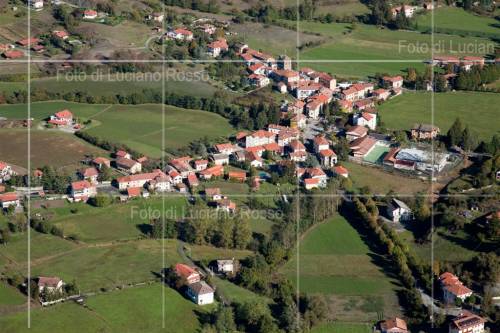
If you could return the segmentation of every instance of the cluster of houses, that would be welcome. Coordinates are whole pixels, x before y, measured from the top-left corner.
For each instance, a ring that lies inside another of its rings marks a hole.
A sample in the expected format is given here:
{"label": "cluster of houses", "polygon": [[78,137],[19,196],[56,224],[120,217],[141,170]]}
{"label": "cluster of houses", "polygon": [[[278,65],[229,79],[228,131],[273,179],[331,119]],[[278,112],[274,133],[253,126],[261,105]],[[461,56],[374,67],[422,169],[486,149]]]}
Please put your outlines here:
{"label": "cluster of houses", "polygon": [[181,282],[182,286],[186,287],[186,293],[187,297],[191,299],[195,304],[199,305],[203,305],[212,304],[214,301],[214,290],[211,286],[201,279],[201,274],[196,269],[184,264],[179,263],[175,265],[175,273]]}
{"label": "cluster of houses", "polygon": [[408,18],[412,18],[415,14],[419,12],[430,11],[434,10],[435,4],[434,6],[434,2],[426,2],[421,5],[422,6],[406,5],[396,6],[391,8],[391,14],[393,19],[395,19],[399,13],[404,13],[404,16]]}
{"label": "cluster of houses", "polygon": [[[450,333],[482,333],[486,332],[484,325],[486,321],[485,319],[467,310],[462,310],[449,322],[448,331]],[[380,322],[374,332],[385,333],[409,333],[407,324],[405,320],[397,317],[395,317]]]}

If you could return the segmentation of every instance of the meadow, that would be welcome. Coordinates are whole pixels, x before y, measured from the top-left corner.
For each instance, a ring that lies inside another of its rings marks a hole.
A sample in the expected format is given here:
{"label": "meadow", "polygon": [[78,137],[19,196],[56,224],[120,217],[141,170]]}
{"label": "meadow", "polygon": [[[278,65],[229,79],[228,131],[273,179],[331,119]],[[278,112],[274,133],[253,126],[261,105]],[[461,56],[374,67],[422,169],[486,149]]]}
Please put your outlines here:
{"label": "meadow", "polygon": [[[33,309],[31,313],[31,329],[26,329],[27,315],[25,311],[10,315],[0,317],[0,327],[7,332],[35,332],[39,333],[54,332],[101,332],[105,333],[112,332],[158,332],[173,331],[181,333],[196,333],[200,328],[198,317],[212,310],[215,306],[198,307],[177,292],[169,288],[163,288],[159,283],[106,293],[90,297],[86,301],[87,308],[71,302],[60,304],[46,308]],[[166,328],[162,328],[164,322]]]}
{"label": "meadow", "polygon": [[491,119],[497,119],[498,115],[496,109],[492,106],[500,104],[500,94],[491,93],[469,92],[463,92],[436,93],[434,95],[434,113],[433,115],[431,104],[431,93],[420,92],[416,93],[408,92],[383,104],[379,108],[379,113],[382,121],[387,128],[409,130],[416,123],[432,123],[432,117],[434,114],[434,124],[440,128],[442,134],[446,134],[448,130],[457,117],[461,118],[462,123],[469,126],[475,136],[483,140],[490,140],[492,135],[500,133],[496,122]]}
{"label": "meadow", "polygon": [[317,226],[308,232],[300,243],[299,258],[295,257],[285,265],[282,272],[295,283],[299,279],[299,290],[303,292],[325,294],[331,305],[331,317],[342,321],[370,322],[377,319],[377,314],[382,312],[387,316],[399,313],[399,306],[395,292],[397,282],[386,275],[384,265],[385,259],[369,249],[358,232],[342,217],[338,216]]}
{"label": "meadow", "polygon": [[413,194],[421,191],[425,192],[430,189],[430,183],[428,183],[419,179],[411,178],[395,173],[390,173],[377,168],[365,166],[351,162],[343,162],[343,165],[349,170],[349,176],[352,180],[354,188],[358,189],[362,187],[367,186],[375,193],[384,195],[391,191],[402,194]]}
{"label": "meadow", "polygon": [[[43,102],[33,103],[31,107],[31,116],[37,121],[44,119],[56,112],[66,108],[73,112],[75,116],[83,120],[89,119],[93,122],[85,131],[90,134],[112,142],[125,144],[131,148],[152,157],[160,157],[162,153],[162,131],[164,130],[165,138],[164,143],[166,148],[178,148],[184,146],[197,139],[204,137],[212,139],[228,135],[234,131],[228,121],[219,115],[205,111],[185,109],[165,105],[164,119],[162,123],[162,106],[150,104],[133,106],[129,105],[110,105],[84,104],[58,101],[50,102]],[[27,117],[27,109],[25,104],[0,106],[0,116],[19,119]]]}
{"label": "meadow", "polygon": [[[318,34],[325,39],[325,43],[301,50],[300,55],[301,65],[329,72],[341,77],[365,77],[379,73],[399,74],[410,66],[421,71],[424,67],[422,61],[431,58],[431,35],[412,31],[402,31],[361,24],[352,25],[343,23],[334,23],[326,24],[315,22],[300,22],[300,31]],[[440,45],[439,54],[451,54],[460,45],[476,44],[495,45],[487,39],[434,34],[434,45]],[[478,49],[462,55],[484,55],[485,51]]]}

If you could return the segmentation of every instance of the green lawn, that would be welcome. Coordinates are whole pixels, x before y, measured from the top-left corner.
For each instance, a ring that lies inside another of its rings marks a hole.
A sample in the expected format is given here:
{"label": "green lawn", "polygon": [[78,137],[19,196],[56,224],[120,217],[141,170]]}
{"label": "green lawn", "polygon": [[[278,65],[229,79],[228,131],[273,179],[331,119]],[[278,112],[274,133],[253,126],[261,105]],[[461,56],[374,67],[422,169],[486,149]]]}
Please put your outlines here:
{"label": "green lawn", "polygon": [[[153,157],[160,157],[162,152],[162,129],[165,131],[165,148],[180,148],[201,137],[215,138],[228,135],[234,131],[228,121],[219,115],[205,111],[184,109],[165,105],[165,119],[162,127],[162,106],[149,104],[136,106],[124,105],[91,105],[58,101],[56,102],[47,102],[33,103],[31,109],[31,116],[37,120],[41,120],[58,111],[65,108],[69,109],[78,117],[82,119],[93,119],[93,124],[86,131],[90,134],[113,142],[125,144],[138,151]],[[9,105],[0,107],[0,116],[11,118],[24,118],[28,115],[26,105]]]}
{"label": "green lawn", "polygon": [[[498,22],[493,18],[475,15],[460,8],[445,7],[434,10],[434,24],[436,30],[445,29],[450,33],[461,34],[477,34],[481,35],[486,34],[493,36],[498,36],[500,30],[498,27]],[[418,25],[420,30],[431,29],[431,23],[432,15],[430,13],[418,17]]]}
{"label": "green lawn", "polygon": [[273,302],[269,298],[259,295],[237,285],[232,283],[227,280],[218,278],[219,277],[214,277],[212,281],[213,281],[216,286],[221,294],[231,302],[239,303],[243,303],[247,301],[253,300],[257,300],[268,303]]}
{"label": "green lawn", "polygon": [[[197,317],[212,310],[215,306],[201,307],[197,306],[169,287],[164,289],[164,302],[161,284],[148,285],[90,297],[86,301],[88,309],[73,303],[65,303],[45,308],[34,309],[31,313],[31,329],[26,329],[27,313],[23,312],[6,316],[0,318],[0,326],[4,332],[101,332],[105,333],[116,332],[166,332],[192,333],[196,332],[201,328]],[[162,328],[164,318],[165,328]]]}
{"label": "green lawn", "polygon": [[377,168],[365,166],[351,162],[343,162],[343,165],[347,168],[354,187],[356,189],[367,186],[378,194],[386,194],[391,190],[396,193],[407,194],[413,194],[420,191],[427,191],[430,187],[430,183],[423,181],[419,179],[411,178],[395,173],[390,173]]}
{"label": "green lawn", "polygon": [[[498,118],[498,113],[493,105],[500,105],[500,94],[490,93],[468,92],[449,92],[447,93],[435,93],[434,124],[440,127],[442,135],[446,133],[456,118],[460,117],[463,124],[469,125],[471,129],[479,139],[488,140],[496,133],[500,133],[496,122],[491,120]],[[406,93],[383,104],[379,108],[379,112],[382,121],[387,128],[410,130],[414,123],[432,123],[431,93],[418,92],[420,93]]]}
{"label": "green lawn", "polygon": [[[185,212],[187,202],[184,197],[174,196],[162,198],[146,199],[138,199],[126,204],[117,204],[102,208],[96,208],[92,206],[84,204],[75,205],[71,204],[64,208],[57,208],[39,211],[43,214],[54,214],[50,222],[63,230],[65,236],[74,235],[78,236],[79,240],[87,242],[99,242],[132,239],[144,236],[141,227],[150,223],[154,215],[151,213],[147,215],[148,210],[151,212],[161,212],[164,204],[166,218],[172,218],[179,219]],[[74,214],[68,211],[73,207],[77,207],[78,212]]]}
{"label": "green lawn", "polygon": [[319,326],[313,329],[310,333],[368,333],[372,332],[371,327],[366,324],[350,323],[334,322]]}
{"label": "green lawn", "polygon": [[2,281],[0,281],[0,310],[2,306],[9,306],[20,305],[26,303],[27,299],[20,291]]}
{"label": "green lawn", "polygon": [[[300,244],[300,261],[295,257],[285,265],[282,271],[290,279],[295,282],[299,279],[299,290],[303,292],[324,294],[330,301],[331,305],[332,318],[338,318],[343,321],[350,321],[356,315],[359,322],[370,322],[376,319],[376,313],[383,311],[386,315],[399,313],[399,307],[395,293],[396,282],[384,274],[384,268],[374,262],[383,262],[384,258],[370,251],[358,233],[343,217],[338,216],[329,221],[317,226],[307,234]],[[368,309],[365,305],[375,298],[377,305]]]}
{"label": "green lawn", "polygon": [[[321,34],[324,38],[325,43],[315,47],[305,49],[300,51],[301,66],[308,66],[320,70],[326,71],[342,77],[363,77],[380,73],[388,73],[397,74],[410,66],[420,70],[424,68],[422,61],[430,58],[431,35],[417,32],[392,30],[371,25],[357,24],[355,30],[350,30],[350,24],[338,23],[325,24],[314,22],[301,22],[300,31],[312,32]],[[459,45],[480,44],[494,44],[486,39],[435,34],[435,44],[442,46],[441,54],[451,54]],[[462,55],[483,55],[489,52],[478,49]],[[307,63],[307,60],[321,60],[320,64],[316,62]],[[386,60],[393,60],[393,62],[383,62]]]}

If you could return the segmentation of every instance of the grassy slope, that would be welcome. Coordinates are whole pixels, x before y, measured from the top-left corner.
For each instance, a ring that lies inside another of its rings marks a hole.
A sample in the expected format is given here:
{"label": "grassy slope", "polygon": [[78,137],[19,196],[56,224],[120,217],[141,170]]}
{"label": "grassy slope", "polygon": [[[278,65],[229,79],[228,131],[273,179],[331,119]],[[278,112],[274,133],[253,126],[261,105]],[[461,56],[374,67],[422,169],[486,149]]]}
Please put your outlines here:
{"label": "grassy slope", "polygon": [[[446,133],[456,118],[460,117],[463,123],[469,125],[470,127],[480,139],[490,139],[493,134],[498,133],[498,128],[497,123],[491,120],[497,118],[497,112],[493,105],[500,105],[500,94],[471,92],[455,92],[451,93],[435,93],[435,109],[434,114],[435,124],[440,127],[442,133]],[[407,93],[382,104],[379,108],[380,116],[386,127],[394,129],[404,129],[408,130],[416,122],[431,123],[432,111],[430,97],[430,93]]]}
{"label": "grassy slope", "polygon": [[[383,273],[380,267],[375,264],[373,260],[384,260],[377,255],[370,251],[354,228],[343,217],[337,217],[332,220],[318,226],[305,237],[300,246],[299,279],[299,287],[301,292],[322,293],[332,298],[332,302],[345,302],[341,305],[333,306],[332,312],[334,317],[349,321],[360,309],[358,304],[355,308],[345,311],[348,302],[362,303],[374,297],[385,303],[382,307],[386,314],[397,312],[397,301],[394,291],[394,282]],[[297,258],[293,258],[284,268],[283,272],[294,282],[297,278]],[[375,314],[367,310],[356,320],[363,321],[370,321],[375,319]],[[379,307],[379,312],[383,309]]]}
{"label": "grassy slope", "polygon": [[0,318],[0,326],[7,332],[83,332],[156,332],[173,331],[181,333],[196,332],[199,328],[197,317],[198,312],[204,313],[211,310],[214,306],[204,307],[198,307],[170,288],[164,288],[165,294],[165,329],[162,328],[162,287],[158,283],[148,286],[138,287],[92,297],[87,300],[88,310],[73,303],[61,304],[44,309],[37,309],[32,311],[32,327],[29,331],[26,327],[27,317],[26,311]]}
{"label": "grassy slope", "polygon": [[[123,143],[145,154],[155,157],[161,156],[162,138],[162,106],[149,104],[136,106],[126,105],[91,105],[58,101],[56,102],[48,102],[32,103],[31,116],[37,120],[44,119],[55,112],[65,108],[69,109],[78,117],[85,119],[93,119],[95,124],[86,130],[91,134],[115,142]],[[196,139],[205,136],[211,138],[226,136],[232,132],[232,128],[226,119],[218,115],[204,111],[184,109],[170,106],[166,106],[164,127],[165,133],[165,147],[170,148],[177,148],[183,146]],[[27,116],[27,109],[25,105],[9,105],[0,107],[0,116],[11,118],[23,118]]]}
{"label": "grassy slope", "polygon": [[26,296],[22,295],[19,291],[3,282],[4,281],[0,281],[0,310],[2,306],[10,306],[23,304],[27,301]]}

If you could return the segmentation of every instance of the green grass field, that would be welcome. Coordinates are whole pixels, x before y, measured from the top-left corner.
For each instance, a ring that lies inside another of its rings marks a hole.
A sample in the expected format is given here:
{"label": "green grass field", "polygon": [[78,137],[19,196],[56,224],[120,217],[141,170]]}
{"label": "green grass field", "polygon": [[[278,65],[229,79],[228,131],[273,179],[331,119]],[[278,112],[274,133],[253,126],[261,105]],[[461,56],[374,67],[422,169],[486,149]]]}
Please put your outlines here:
{"label": "green grass field", "polygon": [[[149,224],[153,214],[148,218],[147,212],[161,212],[164,206],[167,217],[178,219],[185,213],[187,202],[185,197],[173,196],[171,197],[148,199],[149,200],[139,199],[126,204],[117,204],[102,208],[98,208],[85,204],[69,204],[65,207],[45,210],[43,209],[33,211],[43,214],[54,214],[50,222],[63,230],[65,236],[74,235],[78,236],[78,239],[85,242],[100,242],[120,240],[134,239],[145,236],[140,229],[142,225]],[[69,209],[78,208],[77,213],[71,213]]]}
{"label": "green grass field", "polygon": [[[384,274],[384,268],[375,263],[385,261],[382,257],[370,251],[368,247],[354,228],[343,218],[339,216],[329,221],[317,226],[306,235],[300,245],[300,259],[298,263],[296,257],[287,263],[283,269],[283,273],[295,283],[299,277],[299,290],[303,292],[325,294],[330,301],[332,317],[344,321],[370,322],[376,319],[377,312],[383,312],[387,315],[399,313],[399,305],[395,294],[396,282]],[[376,302],[374,306],[369,305]]]}
{"label": "green grass field", "polygon": [[386,194],[391,190],[396,193],[407,194],[413,194],[420,191],[428,191],[431,184],[418,179],[410,178],[397,174],[389,173],[373,167],[364,166],[353,162],[344,162],[343,164],[349,171],[349,176],[353,182],[354,188],[358,189],[362,187],[367,186],[378,194]]}
{"label": "green grass field", "polygon": [[24,295],[19,292],[18,290],[11,286],[6,284],[4,281],[0,281],[0,313],[3,306],[9,306],[20,305],[26,303],[27,299]]}
{"label": "green grass field", "polygon": [[[42,309],[34,309],[31,314],[31,329],[27,329],[27,312],[21,312],[14,315],[0,317],[0,326],[4,332],[37,332],[41,333],[52,332],[101,332],[105,333],[114,332],[164,332],[195,333],[201,328],[197,317],[212,310],[214,306],[202,307],[197,306],[170,288],[164,288],[164,302],[163,298],[162,287],[159,283],[153,285],[137,287],[91,297],[86,300],[87,308],[71,303],[65,303]],[[165,328],[162,328],[164,318]]]}
{"label": "green grass field", "polygon": [[332,323],[325,324],[317,327],[312,330],[311,333],[368,333],[372,332],[370,325],[364,324],[352,323],[348,323],[334,322]]}
{"label": "green grass field", "polygon": [[[431,57],[431,35],[410,31],[402,31],[385,29],[370,25],[358,24],[354,30],[350,30],[351,25],[342,23],[325,24],[314,22],[300,22],[300,31],[317,33],[326,38],[326,42],[319,46],[304,49],[300,51],[301,66],[308,66],[320,70],[326,71],[342,77],[364,77],[378,73],[384,73],[397,74],[410,66],[420,70],[425,66],[420,62]],[[442,46],[441,54],[451,54],[459,45],[480,44],[495,44],[486,39],[435,34],[434,44]],[[483,51],[478,48],[462,55],[483,55],[491,51]],[[307,60],[317,61],[321,59],[320,63],[315,62],[307,63]],[[393,62],[383,62],[386,60],[393,60]]]}
{"label": "green grass field", "polygon": [[[439,8],[434,11],[434,21],[435,29],[449,29],[451,32],[455,30],[457,34],[466,33],[473,35],[477,33],[481,35],[484,33],[498,36],[500,30],[498,27],[498,22],[493,18],[475,15],[460,8],[446,7],[444,8]],[[431,12],[425,15],[419,16],[417,21],[419,29],[431,29],[431,21],[432,17]]]}
{"label": "green grass field", "polygon": [[[469,125],[470,128],[479,139],[487,140],[491,139],[492,135],[500,133],[496,122],[491,120],[497,118],[498,113],[492,105],[500,105],[500,94],[490,93],[468,92],[449,92],[447,93],[436,93],[435,96],[434,122],[441,130],[442,135],[446,133],[456,118],[460,117],[463,124]],[[412,127],[414,123],[432,123],[431,93],[407,93],[382,104],[379,108],[379,112],[382,121],[387,128],[408,130]]]}
{"label": "green grass field", "polygon": [[[92,135],[115,142],[125,144],[132,148],[149,156],[160,157],[162,145],[162,128],[165,128],[165,148],[177,148],[184,146],[197,139],[206,136],[210,138],[225,137],[234,131],[227,120],[216,114],[204,111],[184,109],[170,106],[165,106],[165,120],[162,127],[162,106],[149,104],[136,106],[122,105],[96,105],[73,103],[58,101],[56,102],[47,102],[33,103],[31,109],[31,116],[37,120],[41,120],[56,112],[66,108],[70,110],[78,117],[82,119],[93,119],[93,124],[86,131]],[[28,115],[26,105],[20,104],[16,105],[0,106],[0,116],[11,118],[24,118]]]}

